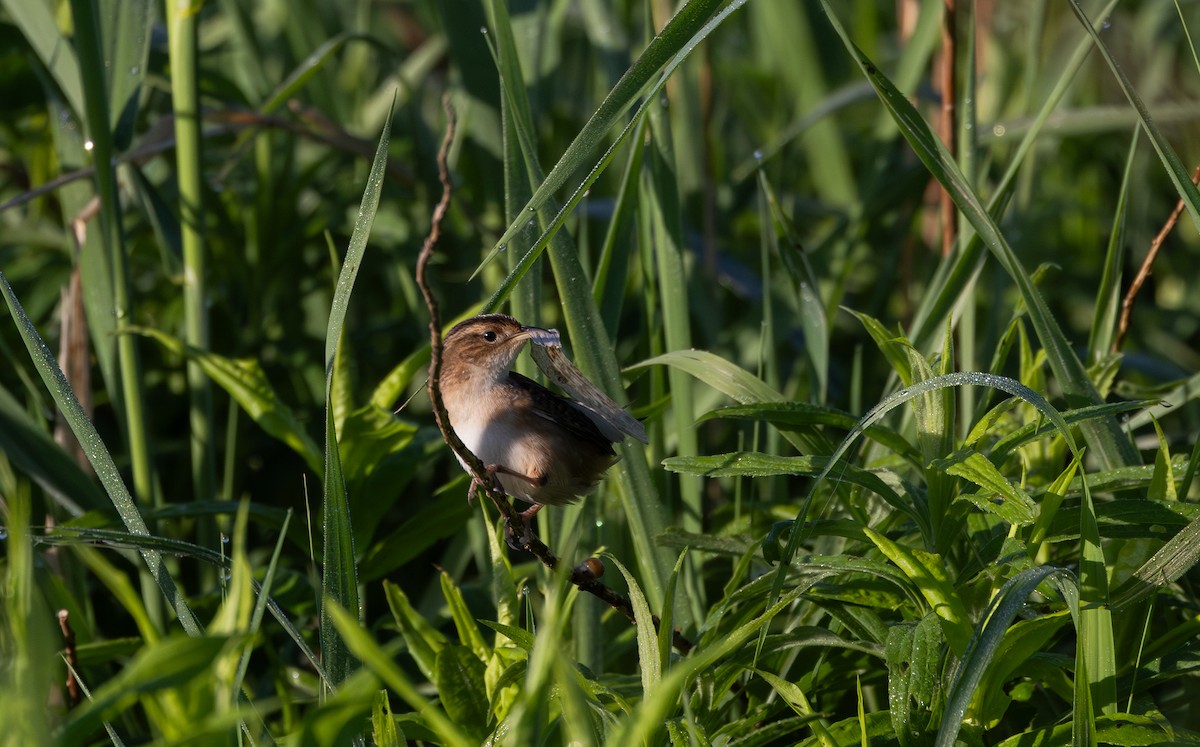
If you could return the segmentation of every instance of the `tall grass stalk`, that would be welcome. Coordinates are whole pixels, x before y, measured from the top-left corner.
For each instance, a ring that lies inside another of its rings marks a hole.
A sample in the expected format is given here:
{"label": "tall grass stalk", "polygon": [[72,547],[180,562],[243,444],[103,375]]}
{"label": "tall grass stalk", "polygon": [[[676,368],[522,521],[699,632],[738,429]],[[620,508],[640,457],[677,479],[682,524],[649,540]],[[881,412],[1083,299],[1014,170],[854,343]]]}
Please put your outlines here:
{"label": "tall grass stalk", "polygon": [[[207,264],[203,202],[202,118],[199,97],[197,34],[196,24],[198,9],[189,2],[168,1],[165,5],[169,48],[177,178],[183,258],[184,342],[198,350],[209,351],[208,293],[206,284]],[[202,503],[216,498],[216,437],[210,380],[197,360],[191,359],[186,364],[189,395],[189,422],[193,499]],[[215,539],[212,523],[201,523],[199,539],[201,544],[211,544]]]}

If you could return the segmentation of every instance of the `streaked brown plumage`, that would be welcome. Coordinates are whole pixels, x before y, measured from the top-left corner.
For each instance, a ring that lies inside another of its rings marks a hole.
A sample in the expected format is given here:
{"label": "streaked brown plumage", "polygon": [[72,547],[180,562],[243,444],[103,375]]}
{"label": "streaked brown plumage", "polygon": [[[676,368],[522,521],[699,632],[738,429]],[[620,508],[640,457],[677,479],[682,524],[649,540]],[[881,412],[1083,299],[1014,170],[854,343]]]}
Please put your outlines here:
{"label": "streaked brown plumage", "polygon": [[539,505],[558,505],[572,502],[593,489],[604,471],[617,461],[611,427],[585,405],[555,393],[509,369],[523,347],[537,328],[524,327],[512,317],[496,314],[476,316],[455,326],[445,337],[440,385],[450,421],[461,441],[495,473],[508,495]]}

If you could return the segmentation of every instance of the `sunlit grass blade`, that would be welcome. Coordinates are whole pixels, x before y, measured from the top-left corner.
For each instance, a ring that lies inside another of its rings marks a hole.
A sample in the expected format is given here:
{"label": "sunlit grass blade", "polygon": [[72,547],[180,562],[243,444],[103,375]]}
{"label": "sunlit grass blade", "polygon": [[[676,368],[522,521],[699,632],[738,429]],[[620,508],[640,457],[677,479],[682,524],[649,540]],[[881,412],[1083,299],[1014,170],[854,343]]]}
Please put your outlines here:
{"label": "sunlit grass blade", "polygon": [[1111,593],[1111,606],[1119,610],[1147,597],[1177,580],[1200,562],[1200,517],[1194,519],[1158,549],[1153,556],[1137,569],[1130,580]]}
{"label": "sunlit grass blade", "polygon": [[1116,657],[1112,615],[1109,605],[1108,570],[1097,520],[1087,480],[1082,480],[1082,490],[1080,510],[1079,612],[1077,648],[1077,662],[1086,674],[1080,673],[1076,681],[1076,699],[1080,697],[1080,689],[1088,689],[1090,693],[1088,701],[1093,709],[1088,715],[1090,719],[1102,713],[1110,715],[1116,713]]}
{"label": "sunlit grass blade", "polygon": [[968,706],[1013,619],[1023,609],[1030,594],[1044,581],[1053,581],[1073,615],[1077,614],[1079,605],[1074,579],[1067,571],[1050,566],[1042,566],[1023,571],[1008,581],[992,601],[983,619],[977,626],[974,634],[956,669],[948,694],[941,726],[937,734],[936,747],[953,747],[967,713]]}
{"label": "sunlit grass blade", "polygon": [[929,607],[939,617],[943,632],[950,645],[951,651],[959,655],[966,649],[970,635],[970,618],[943,566],[942,558],[935,554],[905,547],[869,529],[863,529],[867,536],[885,556],[903,572],[922,593]]}
{"label": "sunlit grass blade", "polygon": [[178,687],[180,696],[186,694],[184,686],[209,671],[213,661],[228,643],[227,637],[188,637],[178,636],[169,638],[143,649],[129,665],[93,693],[93,698],[83,707],[75,711],[57,736],[64,745],[81,743],[102,725],[102,721],[131,706],[140,695]]}
{"label": "sunlit grass blade", "polygon": [[786,594],[759,616],[732,631],[713,645],[705,647],[690,657],[671,668],[658,687],[650,696],[639,703],[631,717],[622,721],[618,729],[610,734],[606,744],[621,745],[638,744],[649,740],[663,728],[664,722],[673,711],[680,693],[692,677],[737,650],[772,620],[809,587],[800,585]]}

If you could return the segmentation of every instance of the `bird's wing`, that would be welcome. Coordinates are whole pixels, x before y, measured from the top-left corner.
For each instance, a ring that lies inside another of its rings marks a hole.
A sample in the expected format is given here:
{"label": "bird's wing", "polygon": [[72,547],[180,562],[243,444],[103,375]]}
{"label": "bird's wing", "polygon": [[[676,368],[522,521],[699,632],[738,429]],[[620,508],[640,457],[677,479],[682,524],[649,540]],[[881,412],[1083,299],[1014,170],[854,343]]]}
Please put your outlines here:
{"label": "bird's wing", "polygon": [[557,394],[534,381],[516,372],[509,372],[509,384],[531,397],[535,414],[563,427],[573,434],[594,444],[604,452],[615,455],[612,444],[621,439],[621,435],[599,415],[590,411],[585,405]]}

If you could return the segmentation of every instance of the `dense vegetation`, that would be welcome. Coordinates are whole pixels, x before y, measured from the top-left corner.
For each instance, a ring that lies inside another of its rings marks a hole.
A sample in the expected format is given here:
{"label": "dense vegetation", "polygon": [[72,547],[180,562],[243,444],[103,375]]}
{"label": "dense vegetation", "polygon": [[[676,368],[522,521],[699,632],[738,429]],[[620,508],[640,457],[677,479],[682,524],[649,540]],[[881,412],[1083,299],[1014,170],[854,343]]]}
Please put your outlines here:
{"label": "dense vegetation", "polygon": [[[1200,741],[1200,598],[1197,464],[1200,376],[1200,199],[1189,172],[1200,159],[1200,4],[1195,2],[753,1],[333,2],[6,0],[0,7],[0,270],[7,318],[0,324],[1,720],[6,744],[898,744],[1154,744]],[[488,308],[561,331],[576,364],[647,424],[649,446],[628,442],[597,496],[539,514],[539,536],[565,561],[559,573],[507,547],[492,504],[464,500],[468,480],[441,441],[424,389],[431,337],[414,265],[441,194],[436,152],[447,126],[444,94],[459,117],[447,159],[454,190],[429,272],[445,325]],[[569,568],[598,554],[607,584],[630,597],[637,624],[568,583]]]}

